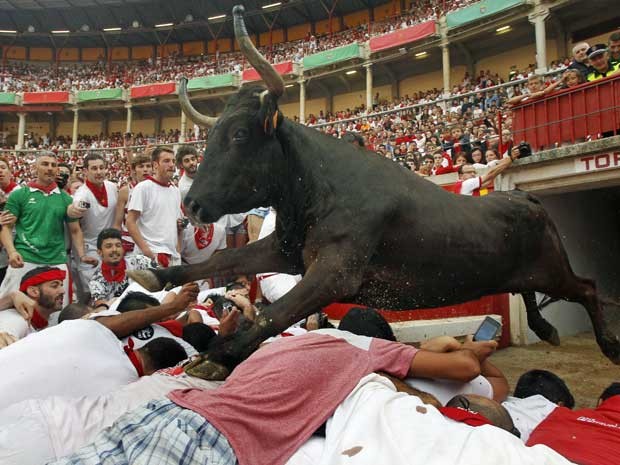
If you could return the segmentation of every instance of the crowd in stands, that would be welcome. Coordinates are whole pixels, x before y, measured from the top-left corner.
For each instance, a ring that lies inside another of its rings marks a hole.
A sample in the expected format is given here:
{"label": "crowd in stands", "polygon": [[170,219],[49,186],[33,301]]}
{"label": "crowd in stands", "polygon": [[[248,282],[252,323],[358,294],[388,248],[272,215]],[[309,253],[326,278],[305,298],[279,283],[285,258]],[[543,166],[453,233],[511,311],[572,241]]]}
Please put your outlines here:
{"label": "crowd in stands", "polygon": [[[68,91],[126,87],[145,84],[176,81],[182,76],[195,77],[242,71],[246,67],[242,55],[238,52],[217,52],[213,54],[185,57],[175,52],[167,56],[127,62],[107,62],[105,57],[100,57],[99,61],[90,64],[44,63],[39,64],[10,61],[4,63],[0,71],[0,92],[53,91]],[[360,24],[337,32],[314,35],[310,33],[302,40],[279,43],[259,48],[270,62],[275,64],[288,61],[299,62],[307,55],[357,42],[365,41],[373,36],[388,33],[398,29],[409,27],[421,22],[436,19],[439,14],[461,8],[473,2],[469,0],[452,0],[448,1],[427,0],[413,3],[411,9],[403,15],[399,15],[369,24]]]}

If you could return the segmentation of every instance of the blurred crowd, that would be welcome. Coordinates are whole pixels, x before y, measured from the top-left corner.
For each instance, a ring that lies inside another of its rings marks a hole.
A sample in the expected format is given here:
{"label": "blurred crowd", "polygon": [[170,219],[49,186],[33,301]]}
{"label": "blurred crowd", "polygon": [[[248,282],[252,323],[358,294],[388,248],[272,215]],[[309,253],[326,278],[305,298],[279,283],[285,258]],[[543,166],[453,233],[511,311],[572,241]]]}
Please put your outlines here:
{"label": "blurred crowd", "polygon": [[[175,51],[168,56],[152,58],[147,60],[118,62],[107,62],[103,55],[96,63],[68,63],[58,64],[9,61],[4,64],[0,72],[0,92],[53,91],[64,91],[87,90],[122,87],[175,81],[182,76],[196,77],[235,72],[240,72],[247,66],[240,52],[221,52],[217,51],[213,54],[185,57]],[[338,32],[321,34],[308,34],[304,39],[260,47],[260,51],[274,64],[288,61],[299,62],[307,55],[357,42],[367,41],[371,36],[379,35],[437,18],[440,14],[471,4],[471,0],[453,0],[447,1],[426,0],[416,3],[403,15],[395,15],[386,19],[368,24],[359,24]]]}

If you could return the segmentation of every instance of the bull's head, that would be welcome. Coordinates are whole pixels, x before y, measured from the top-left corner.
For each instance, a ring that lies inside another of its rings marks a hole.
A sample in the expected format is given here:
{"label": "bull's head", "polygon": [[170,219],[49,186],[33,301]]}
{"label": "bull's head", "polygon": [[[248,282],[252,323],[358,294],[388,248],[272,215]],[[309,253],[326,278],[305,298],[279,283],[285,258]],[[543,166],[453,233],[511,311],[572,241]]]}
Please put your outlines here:
{"label": "bull's head", "polygon": [[222,114],[217,118],[205,116],[194,109],[188,99],[185,78],[181,81],[179,91],[180,104],[185,114],[197,124],[210,128],[207,148],[196,179],[184,201],[187,214],[195,221],[205,223],[215,221],[225,213],[240,213],[262,205],[267,206],[271,196],[269,179],[273,176],[274,160],[283,158],[282,149],[275,136],[276,131],[283,118],[278,109],[278,98],[284,93],[284,83],[281,77],[255,47],[248,36],[243,17],[245,7],[237,5],[233,9],[235,35],[242,53],[260,75],[268,88],[254,85],[244,87],[235,95],[230,98]]}

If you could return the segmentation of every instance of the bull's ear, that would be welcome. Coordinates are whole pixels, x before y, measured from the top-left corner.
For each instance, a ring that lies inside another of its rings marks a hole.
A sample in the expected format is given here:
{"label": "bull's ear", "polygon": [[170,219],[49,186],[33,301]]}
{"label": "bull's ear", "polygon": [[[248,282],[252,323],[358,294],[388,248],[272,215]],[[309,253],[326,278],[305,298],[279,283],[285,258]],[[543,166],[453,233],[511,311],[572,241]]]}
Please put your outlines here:
{"label": "bull's ear", "polygon": [[277,97],[273,96],[271,93],[266,91],[261,96],[261,106],[258,115],[261,126],[266,136],[272,136],[275,132],[282,121],[283,117],[280,113],[278,108]]}

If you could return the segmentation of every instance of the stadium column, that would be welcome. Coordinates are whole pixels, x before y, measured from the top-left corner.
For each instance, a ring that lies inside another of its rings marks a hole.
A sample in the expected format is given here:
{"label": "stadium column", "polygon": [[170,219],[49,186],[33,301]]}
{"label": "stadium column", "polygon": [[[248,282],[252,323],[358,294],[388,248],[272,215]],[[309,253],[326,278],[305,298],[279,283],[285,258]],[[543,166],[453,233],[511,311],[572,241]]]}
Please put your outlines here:
{"label": "stadium column", "polygon": [[181,120],[180,129],[181,133],[180,134],[179,141],[180,143],[184,143],[186,138],[187,126],[187,119],[186,115],[182,110],[181,113]]}
{"label": "stadium column", "polygon": [[441,39],[442,61],[443,83],[444,95],[447,96],[449,95],[451,89],[450,78],[450,52],[448,36],[448,30],[446,17],[445,15],[439,18],[439,30]]}
{"label": "stadium column", "polygon": [[369,111],[373,108],[373,80],[372,67],[372,63],[366,63],[363,65],[366,69],[366,106]]}
{"label": "stadium column", "polygon": [[543,5],[542,4],[541,0],[536,0],[533,11],[528,16],[528,20],[534,25],[535,31],[536,51],[537,73],[543,73],[547,71],[546,44],[546,38],[545,21],[549,16],[549,8]]}
{"label": "stadium column", "polygon": [[125,107],[127,111],[126,124],[126,129],[125,133],[131,133],[132,119],[132,104],[128,102],[125,106]]}
{"label": "stadium column", "polygon": [[26,125],[26,113],[21,112],[17,114],[19,119],[18,128],[18,132],[17,143],[15,149],[18,150],[23,149],[24,145],[24,140]]}
{"label": "stadium column", "polygon": [[73,123],[72,134],[72,138],[71,149],[76,149],[77,147],[78,137],[79,115],[79,110],[76,106],[73,109],[74,114]]}
{"label": "stadium column", "polygon": [[298,80],[300,96],[300,100],[299,119],[300,124],[305,124],[305,108],[306,94],[305,81],[302,76]]}

